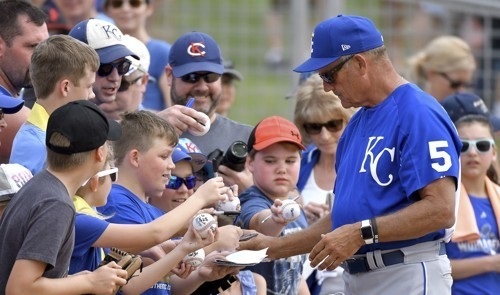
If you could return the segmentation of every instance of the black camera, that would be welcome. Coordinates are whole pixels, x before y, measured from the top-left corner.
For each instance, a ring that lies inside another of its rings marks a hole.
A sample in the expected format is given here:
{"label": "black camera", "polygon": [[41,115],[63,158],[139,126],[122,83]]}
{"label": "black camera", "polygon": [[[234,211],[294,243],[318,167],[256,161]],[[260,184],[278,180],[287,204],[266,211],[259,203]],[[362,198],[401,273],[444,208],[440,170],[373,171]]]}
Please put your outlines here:
{"label": "black camera", "polygon": [[234,141],[229,147],[224,154],[220,149],[216,149],[207,156],[208,161],[212,163],[213,171],[216,172],[219,166],[223,165],[235,171],[239,172],[244,171],[247,154],[247,146],[245,142],[241,141]]}

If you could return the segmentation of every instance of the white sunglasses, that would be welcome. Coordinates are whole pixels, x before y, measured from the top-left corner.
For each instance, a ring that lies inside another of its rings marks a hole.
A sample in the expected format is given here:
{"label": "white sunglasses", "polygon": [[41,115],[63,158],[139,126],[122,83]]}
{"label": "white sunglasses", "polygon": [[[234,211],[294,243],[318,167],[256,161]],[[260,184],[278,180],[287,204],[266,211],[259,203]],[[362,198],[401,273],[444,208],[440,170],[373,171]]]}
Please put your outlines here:
{"label": "white sunglasses", "polygon": [[[105,176],[110,175],[111,181],[114,182],[118,179],[118,169],[117,167],[113,167],[99,172],[94,175],[100,178]],[[87,179],[82,185],[83,186],[85,186],[88,182],[91,179]]]}

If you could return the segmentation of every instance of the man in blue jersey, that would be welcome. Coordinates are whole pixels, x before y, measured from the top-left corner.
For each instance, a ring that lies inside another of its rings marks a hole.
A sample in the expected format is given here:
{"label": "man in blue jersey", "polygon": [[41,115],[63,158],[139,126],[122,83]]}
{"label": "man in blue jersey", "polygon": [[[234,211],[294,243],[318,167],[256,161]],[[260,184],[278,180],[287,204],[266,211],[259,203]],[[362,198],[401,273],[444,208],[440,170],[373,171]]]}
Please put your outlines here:
{"label": "man in blue jersey", "polygon": [[304,231],[280,238],[261,236],[241,244],[241,248],[257,248],[270,247],[267,253],[272,258],[284,257],[310,252],[311,266],[331,270],[341,265],[345,270],[343,277],[346,284],[346,294],[449,294],[452,282],[450,262],[445,254],[444,242],[448,241],[455,222],[455,206],[459,169],[460,142],[455,129],[447,114],[434,98],[400,76],[389,59],[382,36],[370,19],[357,16],[340,15],[324,21],[316,26],[312,39],[311,58],[296,68],[296,72],[317,71],[322,78],[325,91],[333,91],[340,99],[344,107],[361,107],[348,124],[339,142],[336,163],[337,177],[334,189],[335,197],[331,215],[321,219]]}

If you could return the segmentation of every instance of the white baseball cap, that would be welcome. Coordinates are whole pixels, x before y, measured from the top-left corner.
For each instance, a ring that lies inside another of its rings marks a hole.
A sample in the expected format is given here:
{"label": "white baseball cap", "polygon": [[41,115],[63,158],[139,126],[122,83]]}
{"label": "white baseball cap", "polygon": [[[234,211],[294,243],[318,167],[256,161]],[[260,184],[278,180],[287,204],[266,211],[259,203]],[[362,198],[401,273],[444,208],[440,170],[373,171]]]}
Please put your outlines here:
{"label": "white baseball cap", "polygon": [[140,58],[139,60],[132,58],[128,58],[132,64],[130,68],[129,73],[131,73],[139,68],[142,72],[148,73],[150,62],[150,54],[146,46],[143,42],[132,36],[127,34],[123,36],[123,42],[125,46]]}

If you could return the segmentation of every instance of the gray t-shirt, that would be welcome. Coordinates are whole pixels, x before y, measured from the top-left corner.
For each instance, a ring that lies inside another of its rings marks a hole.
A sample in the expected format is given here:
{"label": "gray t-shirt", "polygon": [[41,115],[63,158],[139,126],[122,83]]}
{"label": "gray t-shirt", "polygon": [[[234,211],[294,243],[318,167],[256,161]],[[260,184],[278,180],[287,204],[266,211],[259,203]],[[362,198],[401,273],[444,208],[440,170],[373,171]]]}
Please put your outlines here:
{"label": "gray t-shirt", "polygon": [[46,170],[43,170],[27,182],[13,197],[6,209],[0,222],[0,293],[4,291],[15,260],[22,259],[39,261],[48,264],[43,276],[49,278],[60,278],[67,275],[72,251],[74,244],[74,227],[75,211],[72,201],[64,184],[57,178]]}
{"label": "gray t-shirt", "polygon": [[215,120],[211,125],[210,129],[204,136],[193,136],[188,132],[184,132],[181,137],[184,137],[189,139],[200,149],[203,154],[207,155],[216,149],[219,149],[225,153],[231,144],[236,141],[240,140],[246,143],[253,128],[252,126],[239,123],[228,118],[217,114]]}

